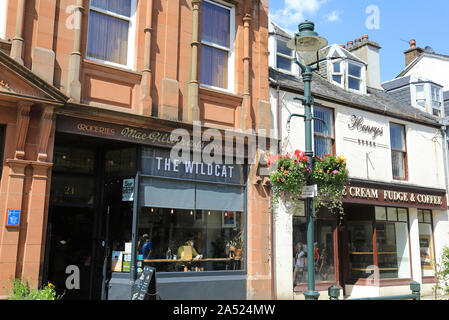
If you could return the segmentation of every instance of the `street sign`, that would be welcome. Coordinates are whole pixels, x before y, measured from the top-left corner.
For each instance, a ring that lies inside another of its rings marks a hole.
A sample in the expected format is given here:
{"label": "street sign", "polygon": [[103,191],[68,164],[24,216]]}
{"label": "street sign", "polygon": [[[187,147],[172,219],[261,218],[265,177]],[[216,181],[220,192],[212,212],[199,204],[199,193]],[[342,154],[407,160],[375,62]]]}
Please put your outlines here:
{"label": "street sign", "polygon": [[317,185],[314,185],[310,186],[305,186],[303,187],[301,197],[304,198],[313,198],[317,196]]}
{"label": "street sign", "polygon": [[8,209],[7,211],[5,227],[20,227],[20,215],[21,211],[19,210],[14,210]]}

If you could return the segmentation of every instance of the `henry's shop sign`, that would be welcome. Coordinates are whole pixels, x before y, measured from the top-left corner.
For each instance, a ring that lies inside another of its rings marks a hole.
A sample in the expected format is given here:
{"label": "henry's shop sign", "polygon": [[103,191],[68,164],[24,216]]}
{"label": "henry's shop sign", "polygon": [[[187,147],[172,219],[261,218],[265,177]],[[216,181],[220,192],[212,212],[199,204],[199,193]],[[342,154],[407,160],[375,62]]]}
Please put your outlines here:
{"label": "henry's shop sign", "polygon": [[344,196],[344,202],[363,203],[378,205],[405,207],[414,207],[424,209],[437,209],[446,210],[447,206],[446,201],[446,194],[444,190],[439,191],[420,189],[405,189],[388,185],[384,187],[370,186],[369,183],[359,183],[346,186],[343,194]]}

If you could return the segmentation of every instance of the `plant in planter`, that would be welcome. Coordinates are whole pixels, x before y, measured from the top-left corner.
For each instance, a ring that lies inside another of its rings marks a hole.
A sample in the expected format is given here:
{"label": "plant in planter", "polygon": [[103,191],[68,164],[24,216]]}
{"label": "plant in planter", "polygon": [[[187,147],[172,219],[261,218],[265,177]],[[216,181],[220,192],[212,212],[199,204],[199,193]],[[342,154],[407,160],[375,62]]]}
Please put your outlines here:
{"label": "plant in planter", "polygon": [[289,153],[285,155],[273,156],[268,159],[268,165],[270,168],[273,164],[277,164],[277,169],[270,175],[271,185],[272,183],[274,201],[276,202],[281,198],[292,200],[299,200],[302,192],[302,188],[305,186],[311,175],[312,171],[308,162],[309,160],[302,151],[296,150],[293,155]]}
{"label": "plant in planter", "polygon": [[273,195],[275,203],[282,199],[293,202],[300,200],[303,187],[309,182],[310,185],[316,184],[318,189],[318,195],[314,199],[314,207],[316,212],[322,207],[328,208],[331,212],[343,214],[342,200],[344,189],[348,181],[348,171],[346,167],[346,159],[341,156],[327,155],[323,157],[315,157],[312,159],[313,165],[313,173],[310,166],[308,157],[301,151],[297,150],[292,154],[281,155],[269,158],[268,163],[270,167],[274,164],[277,166],[275,171],[270,176],[271,182],[273,189]]}
{"label": "plant in planter", "polygon": [[240,259],[241,255],[242,257],[243,241],[243,237],[242,232],[238,232],[229,242],[229,247],[230,255],[234,254],[235,259]]}
{"label": "plant in planter", "polygon": [[314,206],[316,213],[322,207],[326,207],[332,212],[342,214],[344,213],[342,205],[342,201],[344,189],[348,181],[348,171],[346,167],[346,160],[343,156],[327,155],[324,158],[318,157],[313,158],[313,169],[312,184],[316,184],[318,188],[318,196],[314,198]]}

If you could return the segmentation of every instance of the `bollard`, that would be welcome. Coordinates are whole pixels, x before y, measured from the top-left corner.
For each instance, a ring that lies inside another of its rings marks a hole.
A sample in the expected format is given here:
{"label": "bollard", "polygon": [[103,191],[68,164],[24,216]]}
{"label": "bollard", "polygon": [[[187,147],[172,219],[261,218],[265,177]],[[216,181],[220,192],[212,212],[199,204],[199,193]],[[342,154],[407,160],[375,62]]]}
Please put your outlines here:
{"label": "bollard", "polygon": [[328,294],[330,298],[328,299],[333,300],[339,300],[340,290],[340,288],[338,286],[334,285],[328,288]]}
{"label": "bollard", "polygon": [[420,300],[420,285],[419,283],[414,281],[415,282],[411,282],[410,287],[411,290],[413,295],[415,295],[416,299],[414,300]]}

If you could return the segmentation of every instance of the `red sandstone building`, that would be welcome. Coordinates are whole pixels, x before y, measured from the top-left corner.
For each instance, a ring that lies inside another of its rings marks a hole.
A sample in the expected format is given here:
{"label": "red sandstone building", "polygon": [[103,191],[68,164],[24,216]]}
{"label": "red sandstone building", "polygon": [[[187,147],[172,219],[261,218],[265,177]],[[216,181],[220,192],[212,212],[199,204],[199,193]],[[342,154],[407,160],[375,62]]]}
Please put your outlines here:
{"label": "red sandstone building", "polygon": [[[0,0],[0,39],[0,296],[4,296],[12,278],[26,278],[34,288],[52,281],[69,298],[98,299],[130,299],[132,282],[145,264],[156,268],[159,295],[164,299],[272,299],[269,189],[255,177],[257,168],[247,158],[245,163],[208,167],[203,163],[196,163],[196,172],[185,165],[183,173],[168,152],[173,144],[168,137],[172,129],[183,128],[192,134],[194,121],[199,121],[203,127],[224,130],[269,129],[271,125],[269,101],[267,45],[268,39],[268,1],[181,0],[89,0]],[[185,242],[194,239],[194,249],[203,256],[194,262]],[[151,255],[142,247],[146,233],[152,241]],[[231,244],[244,250],[242,256],[232,249]]]}

